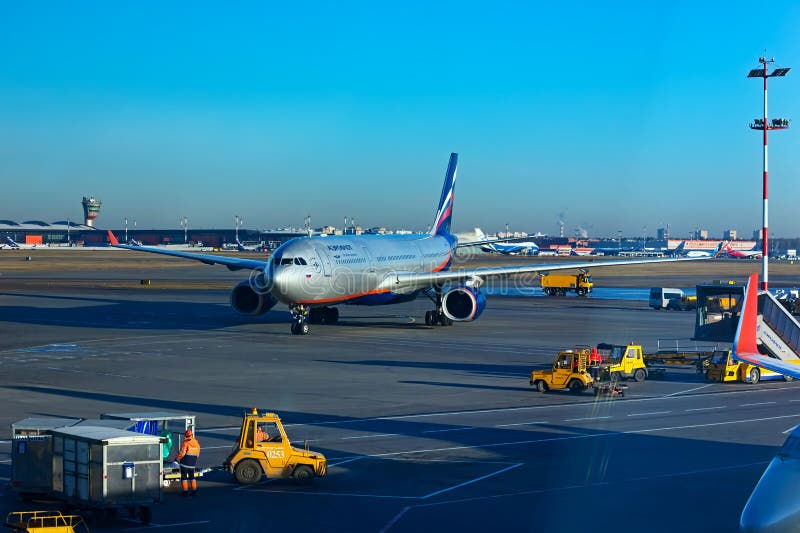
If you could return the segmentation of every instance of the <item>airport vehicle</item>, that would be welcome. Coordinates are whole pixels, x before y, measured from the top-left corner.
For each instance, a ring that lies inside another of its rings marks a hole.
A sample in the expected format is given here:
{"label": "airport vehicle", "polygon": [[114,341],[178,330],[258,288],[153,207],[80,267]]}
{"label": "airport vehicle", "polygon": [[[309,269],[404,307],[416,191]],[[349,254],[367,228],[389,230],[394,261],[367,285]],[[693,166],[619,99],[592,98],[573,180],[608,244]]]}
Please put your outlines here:
{"label": "airport vehicle", "polygon": [[626,345],[599,344],[597,348],[604,361],[600,366],[600,380],[616,382],[625,379],[632,379],[637,382],[656,376],[663,377],[664,368],[647,367],[641,345],[630,344]]}
{"label": "airport vehicle", "polygon": [[588,346],[577,346],[572,349],[558,352],[551,369],[531,371],[529,384],[535,387],[540,392],[547,392],[548,390],[567,389],[571,392],[577,393],[593,386],[594,380],[588,371],[587,367],[590,350]]}
{"label": "airport vehicle", "polygon": [[658,310],[667,308],[671,300],[683,298],[684,296],[682,289],[672,288],[652,287],[650,291],[648,303],[651,308]]}
{"label": "airport vehicle", "polygon": [[539,247],[535,242],[531,241],[507,242],[491,242],[486,236],[480,228],[475,228],[481,250],[488,252],[492,252],[504,254],[519,255],[537,255],[539,252]]}
{"label": "airport vehicle", "polygon": [[697,306],[697,297],[694,295],[685,295],[678,298],[674,298],[669,300],[666,307],[667,310],[677,310],[684,311],[695,310]]}
{"label": "airport vehicle", "polygon": [[[794,379],[790,376],[786,375],[733,358],[730,351],[718,351],[713,355],[705,372],[705,377],[708,381],[725,382],[738,382],[755,384],[764,379],[775,378],[781,378],[788,382]],[[790,361],[786,361],[790,364],[800,365],[800,359]],[[800,366],[798,366],[798,371],[800,371]]]}
{"label": "airport vehicle", "polygon": [[281,420],[277,414],[266,412],[260,413],[255,408],[244,414],[238,441],[222,466],[231,473],[240,484],[256,484],[264,474],[268,479],[281,478],[292,478],[300,484],[310,484],[315,478],[326,475],[327,463],[325,458],[321,453],[293,447],[287,436]]}
{"label": "airport vehicle", "polygon": [[641,259],[491,267],[449,270],[456,248],[481,244],[477,242],[459,243],[450,231],[458,154],[452,153],[450,159],[437,210],[429,233],[410,235],[369,235],[311,236],[292,239],[279,247],[268,260],[231,257],[166,249],[148,246],[133,246],[121,244],[109,230],[108,235],[111,246],[143,252],[155,253],[195,260],[208,264],[221,264],[232,270],[251,270],[251,276],[234,287],[230,297],[231,306],[238,312],[248,315],[262,314],[281,302],[289,306],[293,334],[303,335],[309,332],[309,323],[321,317],[326,322],[336,322],[338,315],[327,310],[332,306],[343,304],[366,305],[382,305],[410,301],[423,294],[432,300],[435,307],[429,316],[431,324],[444,326],[478,319],[486,305],[485,294],[480,290],[486,277],[658,262],[692,260],[687,258]]}
{"label": "airport vehicle", "polygon": [[59,511],[32,511],[12,512],[8,514],[3,525],[13,531],[19,531],[31,533],[70,533],[89,532],[88,527],[80,515],[64,515]]}
{"label": "airport vehicle", "polygon": [[574,292],[580,296],[584,296],[592,291],[593,285],[592,277],[587,273],[582,272],[578,274],[543,274],[540,278],[540,285],[545,293],[551,296],[556,295],[563,296],[568,292]]}

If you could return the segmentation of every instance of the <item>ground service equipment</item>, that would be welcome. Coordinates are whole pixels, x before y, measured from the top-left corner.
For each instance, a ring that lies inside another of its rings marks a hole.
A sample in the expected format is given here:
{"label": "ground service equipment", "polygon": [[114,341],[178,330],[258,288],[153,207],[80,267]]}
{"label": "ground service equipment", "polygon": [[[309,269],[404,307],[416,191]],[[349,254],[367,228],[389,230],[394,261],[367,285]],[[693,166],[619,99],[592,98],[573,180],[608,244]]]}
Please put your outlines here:
{"label": "ground service equipment", "polygon": [[622,379],[632,379],[638,383],[648,378],[657,377],[663,377],[664,369],[650,367],[646,365],[642,347],[634,344],[624,345],[598,344],[598,351],[603,357],[604,362],[600,368],[600,380],[616,382]]}
{"label": "ground service equipment", "polygon": [[558,353],[551,369],[532,371],[530,375],[530,385],[536,387],[538,391],[545,392],[551,389],[567,389],[571,392],[577,393],[593,386],[594,380],[587,370],[587,366],[590,350],[588,346],[576,346],[575,348]]}
{"label": "ground service equipment", "polygon": [[568,292],[574,292],[581,297],[592,291],[593,285],[592,277],[586,273],[580,273],[575,275],[563,274],[543,274],[540,278],[540,284],[545,294],[552,296],[556,295],[563,296]]}
{"label": "ground service equipment", "polygon": [[81,517],[77,515],[63,515],[58,511],[26,511],[22,512],[12,512],[7,515],[4,526],[13,531],[20,531],[30,533],[68,533],[89,532],[88,527]]}
{"label": "ground service equipment", "polygon": [[[708,381],[723,382],[738,382],[755,384],[765,378],[781,378],[786,381],[793,381],[792,377],[779,374],[770,370],[752,365],[746,362],[734,360],[731,356],[731,351],[717,351],[712,357],[705,373],[705,377]],[[784,361],[786,362],[800,365],[800,359]]]}
{"label": "ground service equipment", "polygon": [[244,414],[238,442],[223,465],[240,483],[247,484],[257,483],[264,474],[268,479],[281,478],[292,478],[299,483],[308,484],[316,477],[323,477],[326,473],[327,463],[325,458],[321,453],[293,447],[288,438],[278,414],[266,412],[259,414],[256,408]]}
{"label": "ground service equipment", "polygon": [[692,295],[688,296],[685,295],[678,298],[674,298],[669,300],[666,307],[667,310],[677,310],[684,311],[695,310],[697,306],[697,300],[696,296]]}

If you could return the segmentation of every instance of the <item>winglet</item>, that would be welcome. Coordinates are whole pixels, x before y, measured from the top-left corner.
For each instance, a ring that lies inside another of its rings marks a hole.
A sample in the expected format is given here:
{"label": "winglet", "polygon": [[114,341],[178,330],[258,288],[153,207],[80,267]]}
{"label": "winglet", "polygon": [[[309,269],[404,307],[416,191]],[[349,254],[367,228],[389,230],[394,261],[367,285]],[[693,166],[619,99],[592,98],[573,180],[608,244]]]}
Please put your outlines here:
{"label": "winglet", "polygon": [[119,243],[118,239],[115,237],[111,230],[107,230],[109,242],[112,245],[118,245]]}
{"label": "winglet", "polygon": [[759,355],[756,341],[757,325],[758,303],[757,295],[758,277],[757,273],[752,273],[749,278],[745,291],[745,297],[738,326],[735,336],[732,350],[734,357],[739,354],[746,355]]}

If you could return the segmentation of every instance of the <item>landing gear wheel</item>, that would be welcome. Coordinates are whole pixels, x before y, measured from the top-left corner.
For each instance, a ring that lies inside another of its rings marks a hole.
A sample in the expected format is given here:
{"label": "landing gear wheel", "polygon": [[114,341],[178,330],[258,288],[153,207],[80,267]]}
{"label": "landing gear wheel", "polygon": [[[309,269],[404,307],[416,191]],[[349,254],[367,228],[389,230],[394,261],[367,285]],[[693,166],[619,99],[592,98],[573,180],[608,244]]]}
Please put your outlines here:
{"label": "landing gear wheel", "polygon": [[644,369],[639,368],[634,371],[633,376],[634,381],[639,382],[643,382],[646,378],[646,373]]}
{"label": "landing gear wheel", "polygon": [[452,326],[453,324],[453,320],[448,317],[443,313],[440,313],[438,317],[438,323],[442,326]]}
{"label": "landing gear wheel", "polygon": [[252,484],[256,483],[261,479],[262,471],[260,466],[254,459],[246,459],[239,462],[236,466],[234,471],[234,475],[237,481],[242,484]]}
{"label": "landing gear wheel", "polygon": [[425,325],[430,326],[434,325],[433,319],[434,313],[433,311],[427,311],[425,314]]}
{"label": "landing gear wheel", "polygon": [[291,327],[292,334],[297,335],[307,335],[309,332],[309,324],[305,321],[294,321]]}
{"label": "landing gear wheel", "polygon": [[293,477],[296,482],[303,485],[309,485],[313,482],[314,478],[314,474],[312,469],[307,465],[300,465],[293,471]]}
{"label": "landing gear wheel", "polygon": [[538,380],[536,383],[536,387],[539,392],[543,393],[547,392],[548,388],[547,384],[542,380]]}
{"label": "landing gear wheel", "polygon": [[749,377],[749,382],[752,384],[757,384],[760,380],[760,371],[758,368],[754,368],[750,370]]}

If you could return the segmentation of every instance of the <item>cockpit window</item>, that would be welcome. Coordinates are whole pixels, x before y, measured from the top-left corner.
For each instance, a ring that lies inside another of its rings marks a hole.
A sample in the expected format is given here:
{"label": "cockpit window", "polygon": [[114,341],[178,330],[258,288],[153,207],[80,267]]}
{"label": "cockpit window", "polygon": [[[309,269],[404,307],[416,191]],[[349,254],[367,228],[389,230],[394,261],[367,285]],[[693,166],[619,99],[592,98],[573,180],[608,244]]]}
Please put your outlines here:
{"label": "cockpit window", "polygon": [[294,259],[294,264],[299,265],[307,265],[307,264],[306,260],[300,257]]}
{"label": "cockpit window", "polygon": [[294,261],[294,259],[292,258],[282,258],[280,264],[283,265],[291,265]]}

